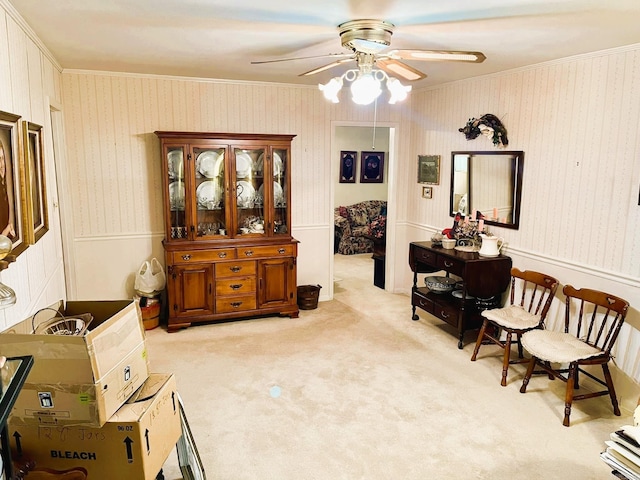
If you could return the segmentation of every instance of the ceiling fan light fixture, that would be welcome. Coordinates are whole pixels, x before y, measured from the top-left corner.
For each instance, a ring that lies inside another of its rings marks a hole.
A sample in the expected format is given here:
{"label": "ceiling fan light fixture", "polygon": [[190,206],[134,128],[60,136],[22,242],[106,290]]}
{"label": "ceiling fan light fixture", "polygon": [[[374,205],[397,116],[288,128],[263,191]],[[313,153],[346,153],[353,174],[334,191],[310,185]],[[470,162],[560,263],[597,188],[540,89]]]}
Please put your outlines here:
{"label": "ceiling fan light fixture", "polygon": [[380,81],[371,73],[361,75],[355,80],[352,83],[350,88],[353,102],[360,105],[368,105],[375,101],[382,92]]}
{"label": "ceiling fan light fixture", "polygon": [[395,104],[396,102],[405,100],[412,89],[412,86],[406,86],[402,84],[399,80],[395,78],[389,77],[387,81],[387,87],[390,93],[389,104]]}
{"label": "ceiling fan light fixture", "polygon": [[359,52],[374,54],[379,52],[390,45],[390,41],[394,26],[393,24],[380,20],[363,19],[346,22],[338,26],[343,47]]}
{"label": "ceiling fan light fixture", "polygon": [[338,94],[341,89],[343,85],[342,77],[335,77],[325,84],[319,84],[319,89],[322,91],[325,98],[333,103],[339,103]]}
{"label": "ceiling fan light fixture", "polygon": [[391,77],[382,70],[375,69],[370,72],[352,69],[347,71],[341,77],[335,77],[325,84],[319,84],[319,88],[323,93],[325,98],[333,103],[339,103],[338,95],[342,88],[345,81],[351,83],[350,89],[353,102],[359,105],[368,105],[374,102],[382,93],[382,82],[386,80],[386,86],[390,96],[389,103],[394,104],[405,99],[413,87],[403,85],[398,79]]}

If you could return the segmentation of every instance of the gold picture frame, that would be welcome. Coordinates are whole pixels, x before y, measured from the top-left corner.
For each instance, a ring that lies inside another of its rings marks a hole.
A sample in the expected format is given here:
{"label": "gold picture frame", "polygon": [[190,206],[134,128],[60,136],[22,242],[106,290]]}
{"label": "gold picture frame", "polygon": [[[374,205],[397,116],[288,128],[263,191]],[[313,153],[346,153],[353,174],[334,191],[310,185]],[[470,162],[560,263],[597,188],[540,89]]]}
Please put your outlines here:
{"label": "gold picture frame", "polygon": [[24,120],[23,127],[25,169],[26,199],[27,207],[26,211],[27,223],[27,239],[30,244],[34,244],[49,230],[46,185],[43,148],[42,126]]}
{"label": "gold picture frame", "polygon": [[426,186],[422,187],[422,197],[426,199],[432,199],[433,192],[433,188],[429,186]]}
{"label": "gold picture frame", "polygon": [[0,111],[0,234],[4,235],[11,239],[13,245],[11,254],[17,256],[27,249],[28,244],[26,236],[27,226],[26,217],[25,182],[24,163],[22,159],[22,150],[20,129],[18,124],[20,116],[12,113]]}
{"label": "gold picture frame", "polygon": [[439,185],[440,173],[440,155],[418,155],[418,183],[424,184]]}

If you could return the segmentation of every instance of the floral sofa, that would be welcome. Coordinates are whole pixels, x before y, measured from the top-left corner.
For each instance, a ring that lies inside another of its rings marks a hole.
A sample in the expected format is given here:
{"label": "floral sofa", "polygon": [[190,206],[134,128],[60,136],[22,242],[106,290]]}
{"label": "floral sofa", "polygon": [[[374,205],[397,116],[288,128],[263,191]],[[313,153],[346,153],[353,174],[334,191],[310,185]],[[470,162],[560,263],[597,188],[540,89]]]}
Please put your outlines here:
{"label": "floral sofa", "polygon": [[334,215],[335,239],[336,244],[334,252],[346,255],[373,252],[374,241],[366,236],[373,236],[384,240],[387,210],[387,202],[380,200],[368,200],[347,206],[341,206],[335,209]]}

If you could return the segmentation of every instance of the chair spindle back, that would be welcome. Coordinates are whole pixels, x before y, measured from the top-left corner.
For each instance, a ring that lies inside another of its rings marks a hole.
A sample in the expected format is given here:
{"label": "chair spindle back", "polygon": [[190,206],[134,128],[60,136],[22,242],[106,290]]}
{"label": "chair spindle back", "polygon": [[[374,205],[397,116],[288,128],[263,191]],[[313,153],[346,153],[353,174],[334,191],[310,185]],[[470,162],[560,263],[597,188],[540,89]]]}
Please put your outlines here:
{"label": "chair spindle back", "polygon": [[545,274],[533,271],[521,271],[516,268],[512,268],[511,273],[511,286],[510,301],[512,305],[516,304],[516,291],[521,288],[520,300],[518,304],[529,312],[535,315],[539,314],[544,322],[558,286],[558,280]]}
{"label": "chair spindle back", "polygon": [[[581,340],[609,355],[624,322],[629,306],[628,302],[616,296],[599,291],[585,288],[577,289],[568,284],[562,289],[566,299],[565,322],[565,333],[573,333]],[[575,313],[572,316],[572,306]],[[572,326],[575,331],[571,332]]]}

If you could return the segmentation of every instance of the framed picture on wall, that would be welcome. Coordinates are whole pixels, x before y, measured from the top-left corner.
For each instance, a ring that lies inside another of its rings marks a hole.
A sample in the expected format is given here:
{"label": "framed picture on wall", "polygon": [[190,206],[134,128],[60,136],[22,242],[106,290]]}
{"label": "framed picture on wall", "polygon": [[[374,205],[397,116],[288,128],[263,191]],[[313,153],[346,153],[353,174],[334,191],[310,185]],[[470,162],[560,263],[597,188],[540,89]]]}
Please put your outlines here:
{"label": "framed picture on wall", "polygon": [[16,256],[23,252],[28,246],[25,235],[26,226],[25,217],[25,207],[24,170],[20,155],[21,148],[20,143],[20,135],[18,121],[21,116],[0,111],[0,233],[12,240],[13,247],[11,253]]}
{"label": "framed picture on wall", "polygon": [[371,151],[367,152],[361,152],[360,179],[360,183],[383,183],[384,167],[384,160],[385,156],[384,152],[376,152]]}
{"label": "framed picture on wall", "polygon": [[440,169],[440,155],[418,155],[418,183],[426,184],[439,185]]}
{"label": "framed picture on wall", "polygon": [[340,183],[355,183],[356,179],[357,156],[357,152],[353,151],[340,151]]}
{"label": "framed picture on wall", "polygon": [[429,187],[426,186],[422,187],[422,197],[426,199],[431,199],[432,197],[433,190],[431,189],[434,187]]}
{"label": "framed picture on wall", "polygon": [[42,132],[42,126],[30,122],[24,121],[23,126],[24,150],[26,187],[27,221],[27,239],[30,244],[36,243],[48,230],[48,218],[45,177]]}

